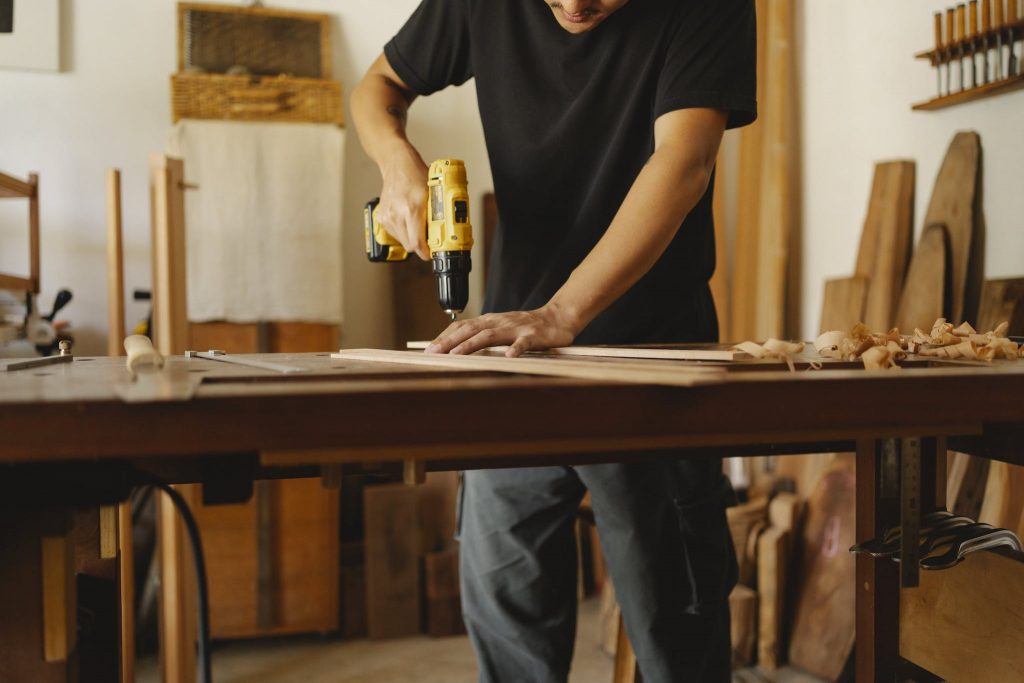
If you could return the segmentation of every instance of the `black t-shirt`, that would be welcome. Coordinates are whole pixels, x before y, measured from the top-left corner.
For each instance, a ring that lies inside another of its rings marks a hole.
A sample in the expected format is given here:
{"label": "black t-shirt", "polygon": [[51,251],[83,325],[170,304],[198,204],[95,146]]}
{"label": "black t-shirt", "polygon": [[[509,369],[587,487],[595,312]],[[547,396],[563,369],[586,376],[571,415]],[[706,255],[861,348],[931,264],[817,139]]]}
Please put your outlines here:
{"label": "black t-shirt", "polygon": [[[498,205],[499,225],[493,247],[484,309],[488,311],[527,310],[544,305],[601,238],[654,148],[654,122],[662,114],[684,108],[712,108],[728,111],[728,127],[744,126],[756,119],[756,30],[753,0],[631,0],[589,32],[573,35],[559,26],[546,0],[425,0],[384,50],[390,65],[412,90],[424,96],[474,77]],[[716,340],[717,323],[707,284],[715,268],[712,191],[709,187],[654,268],[578,335],[576,343],[625,343]]]}

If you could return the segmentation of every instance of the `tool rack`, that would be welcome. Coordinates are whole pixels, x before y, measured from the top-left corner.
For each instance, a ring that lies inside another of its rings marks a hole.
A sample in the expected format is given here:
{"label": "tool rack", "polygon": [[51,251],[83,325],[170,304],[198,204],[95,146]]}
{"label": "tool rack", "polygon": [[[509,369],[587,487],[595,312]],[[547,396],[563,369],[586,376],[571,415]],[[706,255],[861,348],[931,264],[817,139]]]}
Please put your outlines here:
{"label": "tool rack", "polygon": [[[1006,0],[1008,11],[1004,22],[1001,5],[1004,0],[996,0],[996,19],[994,25],[990,20],[990,0],[982,0],[982,23],[979,29],[977,2],[971,2],[970,27],[968,32],[966,5],[961,4],[946,11],[946,31],[943,36],[941,13],[936,13],[936,45],[933,49],[917,53],[914,58],[928,60],[939,73],[940,94],[933,99],[911,106],[914,111],[931,111],[994,96],[1024,88],[1024,48],[1017,45],[1024,40],[1024,19],[1018,18],[1015,0]],[[993,52],[1000,66],[992,71],[1000,77],[990,80],[986,77],[982,84],[978,84],[977,60],[979,56],[984,56],[984,69],[988,70]],[[955,68],[962,70],[967,60],[974,60],[975,65],[972,71],[975,80],[967,87],[964,72],[959,73],[960,89],[954,91],[951,71]],[[946,69],[946,90],[942,93],[942,68]],[[1014,60],[1016,54],[1016,69],[1011,73],[1010,66]]]}

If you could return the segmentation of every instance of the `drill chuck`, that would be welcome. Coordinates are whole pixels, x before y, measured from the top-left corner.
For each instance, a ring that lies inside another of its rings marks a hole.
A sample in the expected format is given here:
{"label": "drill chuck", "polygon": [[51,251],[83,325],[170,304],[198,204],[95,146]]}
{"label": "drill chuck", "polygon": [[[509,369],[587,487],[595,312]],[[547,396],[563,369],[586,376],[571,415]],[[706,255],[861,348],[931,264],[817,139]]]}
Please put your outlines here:
{"label": "drill chuck", "polygon": [[449,314],[454,315],[463,311],[468,303],[469,293],[469,276],[471,269],[471,251],[455,251],[435,252],[432,256],[433,271],[436,277],[438,286],[438,301],[442,310]]}

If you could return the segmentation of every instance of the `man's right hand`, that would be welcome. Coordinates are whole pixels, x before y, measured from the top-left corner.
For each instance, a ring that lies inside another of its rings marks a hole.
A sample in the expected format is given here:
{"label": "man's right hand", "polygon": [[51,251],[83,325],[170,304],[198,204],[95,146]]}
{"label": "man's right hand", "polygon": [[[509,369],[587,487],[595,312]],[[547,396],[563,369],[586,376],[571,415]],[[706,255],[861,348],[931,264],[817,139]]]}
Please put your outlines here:
{"label": "man's right hand", "polygon": [[376,211],[380,223],[390,235],[399,241],[407,252],[417,254],[422,260],[429,260],[430,256],[426,241],[426,226],[427,166],[413,146],[406,141],[396,141],[389,148],[381,165],[383,183],[379,205]]}

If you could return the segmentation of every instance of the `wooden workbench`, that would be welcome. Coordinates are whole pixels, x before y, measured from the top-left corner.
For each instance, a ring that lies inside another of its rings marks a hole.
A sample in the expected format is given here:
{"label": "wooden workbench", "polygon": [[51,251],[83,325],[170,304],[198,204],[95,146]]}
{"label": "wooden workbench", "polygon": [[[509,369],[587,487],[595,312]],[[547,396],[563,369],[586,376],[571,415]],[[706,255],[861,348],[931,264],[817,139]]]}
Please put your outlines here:
{"label": "wooden workbench", "polygon": [[[428,368],[335,359],[326,354],[273,354],[271,360],[306,366],[310,372],[286,375],[199,359],[169,358],[166,373],[203,380],[191,401],[125,404],[116,396],[115,384],[130,381],[121,358],[78,358],[72,363],[0,375],[0,497],[9,523],[0,538],[1,572],[0,680],[76,681],[74,649],[45,663],[43,641],[52,646],[53,597],[44,598],[38,577],[40,540],[62,534],[70,508],[123,501],[140,468],[177,482],[240,479],[317,471],[324,464],[425,462],[426,470],[589,462],[642,458],[778,454],[857,450],[858,541],[862,541],[899,522],[897,488],[890,477],[901,437],[922,437],[921,509],[945,505],[945,442],[955,440],[958,448],[1011,462],[1023,461],[1018,436],[1024,434],[1024,363],[999,363],[989,366],[923,364],[892,372],[871,373],[837,362],[817,371],[784,372],[777,363],[733,363],[690,386],[664,386]],[[915,643],[922,635],[907,629],[938,628],[916,607],[914,624],[901,623],[899,578],[897,565],[857,556],[857,681],[892,680],[891,672],[900,664],[900,641]],[[917,664],[942,675],[943,654],[916,648]],[[644,360],[669,371],[679,363]],[[1023,658],[1019,648],[1002,656]]]}

